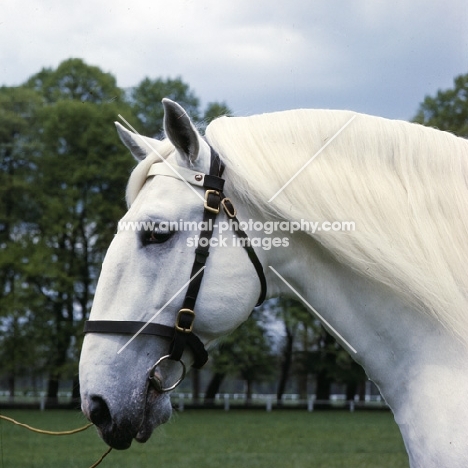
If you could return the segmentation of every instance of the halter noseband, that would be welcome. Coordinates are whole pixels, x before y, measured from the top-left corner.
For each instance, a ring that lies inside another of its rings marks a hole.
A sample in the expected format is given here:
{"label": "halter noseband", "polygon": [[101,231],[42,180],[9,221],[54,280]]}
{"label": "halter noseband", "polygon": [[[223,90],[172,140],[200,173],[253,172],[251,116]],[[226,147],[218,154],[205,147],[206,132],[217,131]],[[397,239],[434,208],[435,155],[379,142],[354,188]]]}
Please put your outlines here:
{"label": "halter noseband", "polygon": [[[156,362],[150,371],[149,380],[159,393],[164,393],[173,390],[185,377],[186,368],[181,358],[186,347],[190,348],[194,357],[193,368],[200,369],[208,361],[208,355],[202,342],[192,331],[195,317],[195,305],[203,277],[206,260],[209,254],[210,239],[213,233],[214,222],[222,207],[227,216],[232,220],[236,235],[246,241],[242,243],[259,277],[261,288],[261,292],[256,306],[260,305],[265,299],[267,286],[262,266],[254,250],[251,246],[247,234],[239,228],[239,222],[236,216],[236,211],[230,199],[224,195],[223,190],[225,181],[222,176],[225,167],[216,152],[210,147],[211,151],[210,172],[205,174],[182,168],[176,169],[190,184],[206,188],[204,202],[203,226],[207,228],[200,232],[190,277],[191,279],[182,306],[177,315],[174,327],[149,322],[135,321],[85,321],[84,333],[105,333],[134,335],[139,334],[158,336],[171,340],[171,344],[169,354],[162,357]],[[182,372],[180,378],[172,386],[164,387],[160,379],[155,374],[157,368],[164,360],[171,360],[181,362]],[[156,163],[149,169],[148,176],[157,175],[171,176],[179,178],[176,172],[170,170],[166,163]]]}

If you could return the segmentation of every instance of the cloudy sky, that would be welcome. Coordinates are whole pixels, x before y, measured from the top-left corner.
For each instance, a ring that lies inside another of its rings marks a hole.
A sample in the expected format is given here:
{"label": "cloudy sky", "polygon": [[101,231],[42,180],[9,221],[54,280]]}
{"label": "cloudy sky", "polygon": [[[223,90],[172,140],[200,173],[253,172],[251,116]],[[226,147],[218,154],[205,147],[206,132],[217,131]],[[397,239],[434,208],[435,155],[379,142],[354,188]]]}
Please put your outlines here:
{"label": "cloudy sky", "polygon": [[468,72],[468,2],[464,0],[156,0],[82,0],[75,2],[56,0],[2,0],[0,4],[0,85],[14,86],[20,84],[43,67],[54,67],[67,58],[78,57],[114,75],[120,87],[136,86],[144,77],[182,77],[205,104],[211,101],[225,101],[237,116],[301,107],[350,109],[391,118],[412,119],[423,97],[453,86],[453,77]]}

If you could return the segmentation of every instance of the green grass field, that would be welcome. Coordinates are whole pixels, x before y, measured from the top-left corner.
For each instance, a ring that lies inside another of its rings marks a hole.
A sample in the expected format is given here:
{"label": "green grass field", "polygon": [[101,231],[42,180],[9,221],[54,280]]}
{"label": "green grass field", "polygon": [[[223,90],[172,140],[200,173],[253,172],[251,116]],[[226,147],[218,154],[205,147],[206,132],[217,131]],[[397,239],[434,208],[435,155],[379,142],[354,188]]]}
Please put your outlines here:
{"label": "green grass field", "polygon": [[[300,411],[235,411],[195,410],[176,414],[170,422],[157,430],[148,443],[142,444],[134,443],[128,451],[112,451],[102,463],[99,468],[139,468],[159,466],[165,468],[197,467],[204,468],[304,468],[308,467],[373,468],[392,468],[409,467],[401,436],[390,412],[358,412],[352,413],[337,411],[307,413]],[[103,454],[107,447],[98,437],[93,428],[73,436],[57,437],[35,434],[5,421],[0,421],[0,467],[43,468],[87,468]],[[61,430],[72,429],[83,425],[87,422],[80,413],[68,411],[5,411],[1,413],[36,427],[51,430]]]}

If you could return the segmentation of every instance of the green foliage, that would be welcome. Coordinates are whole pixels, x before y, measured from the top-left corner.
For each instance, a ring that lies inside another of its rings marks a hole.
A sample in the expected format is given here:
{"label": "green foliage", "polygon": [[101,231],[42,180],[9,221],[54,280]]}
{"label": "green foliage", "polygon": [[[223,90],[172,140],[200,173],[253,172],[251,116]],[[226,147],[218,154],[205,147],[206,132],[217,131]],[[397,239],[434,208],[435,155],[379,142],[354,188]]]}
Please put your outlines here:
{"label": "green foliage", "polygon": [[146,78],[136,87],[130,92],[130,101],[138,120],[137,130],[144,135],[160,138],[163,134],[163,125],[164,111],[161,101],[165,97],[177,102],[184,108],[201,131],[214,119],[220,116],[232,114],[226,103],[210,102],[204,112],[200,112],[200,102],[198,98],[190,88],[188,84],[184,83],[180,77],[173,79],[169,78],[165,79],[154,79]]}
{"label": "green foliage", "polygon": [[424,125],[439,128],[437,129],[448,131],[462,137],[468,138],[468,74],[458,76],[454,80],[454,87],[445,91],[439,90],[435,97],[426,96],[417,113],[413,120]]}
{"label": "green foliage", "polygon": [[286,381],[290,375],[297,380],[297,392],[305,398],[310,391],[307,385],[307,376],[313,376],[316,384],[316,392],[323,388],[326,394],[322,399],[329,399],[330,383],[341,383],[349,385],[354,388],[366,380],[364,371],[311,314],[305,306],[297,300],[286,297],[279,297],[268,305],[269,312],[281,320],[284,325],[285,337],[282,345],[281,368],[281,373],[279,377],[278,396],[279,402],[286,387]]}
{"label": "green foliage", "polygon": [[[24,373],[28,364],[38,372],[47,370],[51,376],[50,395],[56,393],[60,376],[76,376],[83,321],[89,313],[102,260],[116,229],[117,221],[125,212],[124,195],[128,175],[135,163],[117,136],[113,123],[120,114],[133,123],[141,121],[142,133],[151,135],[162,130],[162,97],[169,97],[181,103],[196,120],[200,120],[199,100],[182,79],[146,79],[134,89],[129,102],[113,76],[78,59],[68,59],[55,68],[44,68],[20,87],[0,89],[0,363],[13,381],[15,376]],[[209,118],[228,111],[227,106],[214,103],[209,106]]]}
{"label": "green foliage", "polygon": [[[125,211],[123,200],[124,188],[133,162],[120,143],[112,123],[120,112],[132,115],[129,106],[115,101],[105,102],[103,96],[120,94],[120,89],[110,89],[111,79],[105,74],[99,75],[96,68],[73,63],[74,67],[59,67],[56,72],[51,72],[42,90],[47,100],[51,95],[58,100],[41,108],[37,113],[37,120],[41,123],[38,137],[40,144],[34,161],[36,170],[32,178],[37,194],[35,205],[41,216],[36,223],[38,239],[32,251],[45,260],[31,263],[32,275],[36,278],[35,285],[38,293],[43,295],[45,304],[42,313],[43,321],[51,324],[45,339],[50,343],[48,365],[51,372],[59,373],[67,369],[67,355],[78,356],[78,350],[70,351],[72,343],[80,344],[82,325],[89,311],[102,259],[115,231],[117,221]],[[67,79],[71,72],[73,79]]]}
{"label": "green foliage", "polygon": [[[32,336],[29,347],[37,359],[29,364],[39,370],[47,369],[57,376],[69,367],[68,356],[77,356],[83,322],[89,311],[101,262],[125,207],[123,197],[126,182],[133,162],[119,141],[112,123],[120,112],[132,116],[130,107],[117,99],[124,94],[116,85],[113,77],[76,59],[63,62],[56,70],[43,70],[19,88],[1,88],[0,93],[2,131],[0,137],[2,195],[0,205],[0,248],[2,252],[0,271],[3,292],[1,296],[4,330],[0,338],[3,343],[0,360],[8,361],[22,354],[12,351],[22,349],[22,342]],[[12,364],[11,368],[17,375],[19,367]],[[76,362],[71,372],[76,375]]]}
{"label": "green foliage", "polygon": [[5,241],[11,236],[14,224],[20,220],[24,220],[29,211],[28,204],[24,198],[24,192],[27,188],[27,179],[30,172],[31,155],[34,150],[34,141],[29,131],[37,108],[40,104],[40,96],[33,91],[22,87],[0,87],[0,217],[0,242]]}
{"label": "green foliage", "polygon": [[[355,362],[352,358],[321,325],[316,333],[316,344],[313,350],[299,352],[296,357],[300,372],[310,373],[316,376],[317,384],[317,389],[316,391],[318,399],[329,399],[330,391],[330,383],[339,383],[348,385],[355,389],[357,385],[362,383],[367,380],[366,374],[361,366]],[[321,384],[326,385],[326,388],[321,388]],[[324,393],[318,396],[319,391]],[[350,399],[354,396],[350,394]]]}
{"label": "green foliage", "polygon": [[202,122],[206,127],[210,122],[219,117],[224,116],[231,116],[232,113],[228,106],[224,103],[213,102],[208,104],[203,116]]}
{"label": "green foliage", "polygon": [[199,100],[189,86],[179,77],[174,79],[154,79],[146,78],[135,88],[131,91],[131,102],[139,122],[138,130],[143,134],[147,136],[160,137],[163,131],[163,123],[164,111],[161,102],[165,97],[177,102],[184,108],[194,121],[199,120]]}
{"label": "green foliage", "polygon": [[104,73],[100,68],[86,64],[80,59],[68,59],[61,63],[56,70],[49,68],[44,68],[38,73],[32,76],[24,85],[39,92],[47,103],[54,103],[60,100],[70,100],[82,102],[92,102],[96,104],[102,104],[106,102],[121,101],[124,95],[123,91],[117,87],[116,80],[114,76],[108,73]]}
{"label": "green foliage", "polygon": [[249,388],[254,381],[261,381],[272,376],[275,368],[275,361],[266,331],[258,320],[254,313],[251,317],[229,336],[223,338],[220,342],[218,348],[211,353],[213,371],[222,374],[237,376],[246,381]]}
{"label": "green foliage", "polygon": [[29,228],[36,214],[29,203],[33,195],[33,191],[28,182],[31,172],[31,155],[34,151],[34,142],[29,132],[35,111],[40,102],[40,96],[33,91],[22,87],[8,88],[3,86],[0,91],[0,274],[0,366],[8,376],[10,384],[10,392],[14,391],[14,380],[16,376],[39,364],[39,357],[35,352],[39,340],[34,332],[34,316],[31,312],[31,307],[35,302],[25,284],[24,278],[27,270],[25,262],[25,250],[29,245]]}

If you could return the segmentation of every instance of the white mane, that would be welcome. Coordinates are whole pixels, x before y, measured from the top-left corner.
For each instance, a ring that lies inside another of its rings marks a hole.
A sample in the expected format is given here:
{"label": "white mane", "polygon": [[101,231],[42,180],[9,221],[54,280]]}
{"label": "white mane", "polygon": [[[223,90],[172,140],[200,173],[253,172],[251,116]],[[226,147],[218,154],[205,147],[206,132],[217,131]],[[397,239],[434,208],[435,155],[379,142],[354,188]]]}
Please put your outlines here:
{"label": "white mane", "polygon": [[[249,117],[224,117],[216,120],[208,126],[206,134],[208,140],[226,164],[226,192],[237,196],[277,218],[292,221],[354,221],[356,229],[351,232],[318,231],[313,236],[339,260],[362,274],[387,285],[419,309],[436,317],[443,325],[463,339],[468,341],[468,277],[466,270],[468,263],[468,142],[450,134],[418,125],[359,114],[349,126],[290,184],[271,203],[267,202],[306,162],[356,114],[344,111],[297,110]],[[161,158],[152,153],[136,167],[130,178],[127,189],[127,204],[131,204],[144,184],[149,167]],[[167,158],[175,149],[166,139],[160,150],[161,157]]]}
{"label": "white mane", "polygon": [[433,315],[445,326],[464,340],[468,340],[468,276],[466,272],[468,261],[468,142],[453,135],[410,123],[360,115],[289,185],[269,204],[268,200],[355,114],[342,111],[297,110],[242,118],[220,118],[210,124],[206,133],[207,139],[226,163],[227,192],[235,191],[237,195],[268,213],[273,213],[285,220],[336,221],[355,221],[355,232],[318,232],[314,235],[336,258],[364,275],[387,285],[419,309]]}

